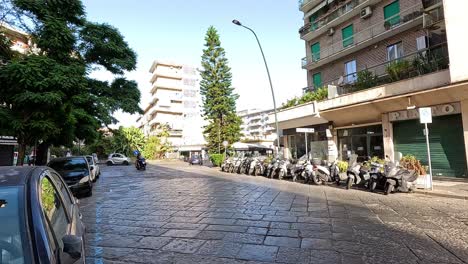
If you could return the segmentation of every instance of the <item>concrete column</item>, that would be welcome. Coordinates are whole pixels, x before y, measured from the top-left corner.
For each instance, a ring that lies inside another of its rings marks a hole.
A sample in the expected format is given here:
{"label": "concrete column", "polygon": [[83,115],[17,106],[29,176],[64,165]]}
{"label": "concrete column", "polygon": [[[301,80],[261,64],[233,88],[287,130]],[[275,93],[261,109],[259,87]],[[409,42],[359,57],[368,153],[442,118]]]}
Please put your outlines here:
{"label": "concrete column", "polygon": [[468,100],[464,100],[460,102],[461,106],[462,120],[463,126],[463,130],[465,149],[465,156],[467,160],[467,165],[468,163]]}
{"label": "concrete column", "polygon": [[389,115],[387,114],[382,114],[382,122],[383,136],[384,152],[385,156],[387,156],[393,161],[394,161],[395,151],[394,153],[393,133],[393,126],[391,122],[389,120]]}
{"label": "concrete column", "polygon": [[289,136],[285,135],[283,137],[283,146],[284,144],[283,152],[283,156],[288,159],[290,158],[289,155],[290,151],[288,151],[289,149],[288,141],[288,137]]}

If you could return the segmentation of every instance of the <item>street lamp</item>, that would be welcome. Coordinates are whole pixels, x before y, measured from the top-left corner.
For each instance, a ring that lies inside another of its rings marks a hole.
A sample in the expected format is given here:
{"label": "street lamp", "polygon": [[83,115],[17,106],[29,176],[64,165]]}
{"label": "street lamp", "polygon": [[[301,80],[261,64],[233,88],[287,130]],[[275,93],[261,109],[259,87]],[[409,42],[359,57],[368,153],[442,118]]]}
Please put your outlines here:
{"label": "street lamp", "polygon": [[247,29],[253,33],[256,39],[260,49],[263,58],[267,73],[271,90],[273,102],[274,110],[275,121],[277,138],[277,145],[278,147],[277,156],[278,158],[280,145],[279,135],[280,137],[279,130],[276,103],[273,87],[268,67],[260,42],[255,32],[250,28],[241,24],[238,20],[233,20],[232,23],[239,26],[243,27]]}

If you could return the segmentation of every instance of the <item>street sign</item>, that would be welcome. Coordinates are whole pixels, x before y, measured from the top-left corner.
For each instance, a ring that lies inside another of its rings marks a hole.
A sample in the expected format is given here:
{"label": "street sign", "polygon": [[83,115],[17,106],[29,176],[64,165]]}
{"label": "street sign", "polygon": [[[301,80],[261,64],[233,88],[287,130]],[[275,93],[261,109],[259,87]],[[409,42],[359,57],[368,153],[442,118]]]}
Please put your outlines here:
{"label": "street sign", "polygon": [[315,132],[314,128],[296,128],[296,132],[299,133],[313,133]]}
{"label": "street sign", "polygon": [[432,123],[432,109],[429,107],[425,107],[423,108],[419,108],[420,122],[421,123]]}

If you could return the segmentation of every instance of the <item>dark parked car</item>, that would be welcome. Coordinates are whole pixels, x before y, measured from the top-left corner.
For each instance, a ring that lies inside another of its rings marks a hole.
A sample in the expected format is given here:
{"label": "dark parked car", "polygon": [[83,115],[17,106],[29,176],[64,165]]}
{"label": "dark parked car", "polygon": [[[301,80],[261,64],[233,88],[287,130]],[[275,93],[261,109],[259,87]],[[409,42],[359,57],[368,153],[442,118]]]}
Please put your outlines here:
{"label": "dark parked car", "polygon": [[196,165],[194,164],[201,165],[203,164],[203,162],[202,158],[198,155],[193,155],[189,160],[190,165]]}
{"label": "dark parked car", "polygon": [[92,165],[90,167],[85,157],[78,156],[76,157],[65,157],[54,159],[49,162],[48,166],[52,168],[59,173],[67,184],[71,191],[76,195],[83,194],[87,196],[91,196],[92,194],[93,181],[94,181],[93,175],[91,171],[94,169]]}
{"label": "dark parked car", "polygon": [[10,264],[19,263],[84,263],[85,253],[84,241],[85,228],[82,222],[77,200],[71,195],[65,183],[58,173],[47,167],[9,167],[0,167],[0,263]]}

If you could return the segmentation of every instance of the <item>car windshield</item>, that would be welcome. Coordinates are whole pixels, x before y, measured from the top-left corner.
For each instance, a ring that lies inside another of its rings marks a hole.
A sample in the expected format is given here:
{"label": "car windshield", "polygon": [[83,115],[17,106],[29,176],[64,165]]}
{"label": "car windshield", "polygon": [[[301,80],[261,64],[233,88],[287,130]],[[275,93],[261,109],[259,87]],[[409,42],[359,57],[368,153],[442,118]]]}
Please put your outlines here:
{"label": "car windshield", "polygon": [[50,167],[57,171],[77,171],[88,170],[87,165],[83,158],[75,158],[73,159],[68,159],[54,160],[49,163],[49,167]]}
{"label": "car windshield", "polygon": [[25,249],[27,244],[26,239],[27,236],[25,231],[27,230],[24,224],[23,214],[19,213],[24,211],[23,206],[24,202],[22,198],[23,190],[19,187],[0,187],[0,217],[1,221],[0,228],[0,259],[1,263],[15,264],[24,263],[28,263],[28,257],[24,253],[29,251]]}

